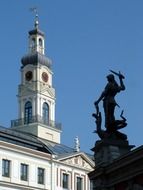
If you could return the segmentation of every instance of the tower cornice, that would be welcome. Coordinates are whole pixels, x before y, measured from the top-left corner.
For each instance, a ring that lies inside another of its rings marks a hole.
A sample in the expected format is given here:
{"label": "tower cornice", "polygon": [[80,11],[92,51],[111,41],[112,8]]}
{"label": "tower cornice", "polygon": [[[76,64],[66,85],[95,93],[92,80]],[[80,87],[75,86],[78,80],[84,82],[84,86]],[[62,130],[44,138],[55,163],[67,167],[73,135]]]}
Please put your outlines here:
{"label": "tower cornice", "polygon": [[44,31],[43,33],[40,29],[36,28],[34,29],[30,31],[29,30],[29,35],[38,35],[36,34],[43,36],[44,37],[45,36]]}

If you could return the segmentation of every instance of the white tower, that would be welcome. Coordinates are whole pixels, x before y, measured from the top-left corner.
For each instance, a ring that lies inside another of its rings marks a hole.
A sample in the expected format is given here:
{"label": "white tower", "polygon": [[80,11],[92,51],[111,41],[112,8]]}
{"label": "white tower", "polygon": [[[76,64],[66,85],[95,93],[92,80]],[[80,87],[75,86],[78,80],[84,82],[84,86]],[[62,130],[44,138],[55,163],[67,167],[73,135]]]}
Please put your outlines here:
{"label": "white tower", "polygon": [[12,129],[19,130],[31,133],[37,136],[57,143],[60,143],[61,124],[55,124],[55,90],[52,85],[52,77],[53,73],[51,69],[51,60],[45,56],[45,39],[44,34],[39,28],[39,23],[37,17],[36,17],[34,30],[29,31],[29,53],[21,59],[22,64],[21,71],[21,84],[19,85],[18,92],[19,116],[18,120],[13,120],[11,123]]}

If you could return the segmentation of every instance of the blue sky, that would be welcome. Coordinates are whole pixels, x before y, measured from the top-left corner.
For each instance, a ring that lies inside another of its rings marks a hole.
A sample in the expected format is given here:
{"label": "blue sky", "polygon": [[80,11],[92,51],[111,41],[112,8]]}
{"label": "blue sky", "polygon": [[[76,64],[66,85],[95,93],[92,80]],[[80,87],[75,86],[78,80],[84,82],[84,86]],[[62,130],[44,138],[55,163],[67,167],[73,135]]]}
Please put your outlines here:
{"label": "blue sky", "polygon": [[[143,62],[143,0],[24,0],[15,0],[11,1],[7,0],[0,1],[0,23],[1,27],[0,38],[1,43],[0,62],[0,86],[1,90],[0,97],[0,125],[9,127],[12,119],[18,118],[17,92],[20,81],[20,75],[21,57],[28,52],[28,31],[33,29],[34,19],[34,15],[29,10],[30,7],[38,7],[39,11],[40,29],[44,31],[46,36],[46,55],[51,58],[53,62],[54,82],[54,86],[56,89],[56,118],[57,122],[61,122],[63,127],[62,139],[62,143],[70,146],[74,146],[74,138],[79,135],[81,149],[91,153],[90,149],[94,146],[95,141],[99,139],[97,135],[93,133],[95,125],[92,115],[94,108],[93,102],[98,98],[106,83],[106,75],[109,74],[109,69],[122,72],[125,76],[126,91],[120,93],[117,97],[117,101],[121,108],[116,108],[116,118],[118,118],[122,109],[124,109],[124,114],[127,119],[128,125],[122,132],[127,133],[129,142],[138,146],[142,144],[143,120]],[[100,104],[102,112],[103,113],[102,107]],[[104,128],[104,124],[101,126]]]}

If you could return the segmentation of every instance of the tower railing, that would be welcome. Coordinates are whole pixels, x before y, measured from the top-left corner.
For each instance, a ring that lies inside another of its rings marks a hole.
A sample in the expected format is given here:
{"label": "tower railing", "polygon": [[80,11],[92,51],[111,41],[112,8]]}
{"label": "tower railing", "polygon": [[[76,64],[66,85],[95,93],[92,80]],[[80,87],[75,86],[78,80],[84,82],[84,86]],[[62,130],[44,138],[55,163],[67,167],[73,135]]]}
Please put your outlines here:
{"label": "tower railing", "polygon": [[54,121],[46,119],[43,117],[39,115],[37,115],[35,116],[22,118],[14,120],[11,120],[11,127],[15,127],[27,125],[31,124],[36,123],[42,124],[47,126],[56,128],[60,130],[61,130],[62,126],[61,128],[61,123],[57,123]]}

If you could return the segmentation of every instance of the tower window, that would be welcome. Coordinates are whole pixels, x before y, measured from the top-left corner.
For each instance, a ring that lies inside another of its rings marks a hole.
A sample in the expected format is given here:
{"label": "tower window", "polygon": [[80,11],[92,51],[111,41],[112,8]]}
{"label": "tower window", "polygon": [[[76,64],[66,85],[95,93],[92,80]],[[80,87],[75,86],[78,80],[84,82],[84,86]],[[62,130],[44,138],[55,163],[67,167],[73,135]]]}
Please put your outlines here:
{"label": "tower window", "polygon": [[25,124],[27,124],[31,122],[32,120],[32,105],[30,101],[28,101],[27,103],[26,101],[25,108],[25,115],[24,120],[25,118]]}
{"label": "tower window", "polygon": [[45,101],[43,104],[43,118],[44,124],[48,124],[49,122],[49,106]]}
{"label": "tower window", "polygon": [[41,46],[42,48],[43,42],[41,38],[40,37],[39,40],[39,46]]}
{"label": "tower window", "polygon": [[35,38],[32,38],[31,44],[32,48],[35,47],[36,42]]}

